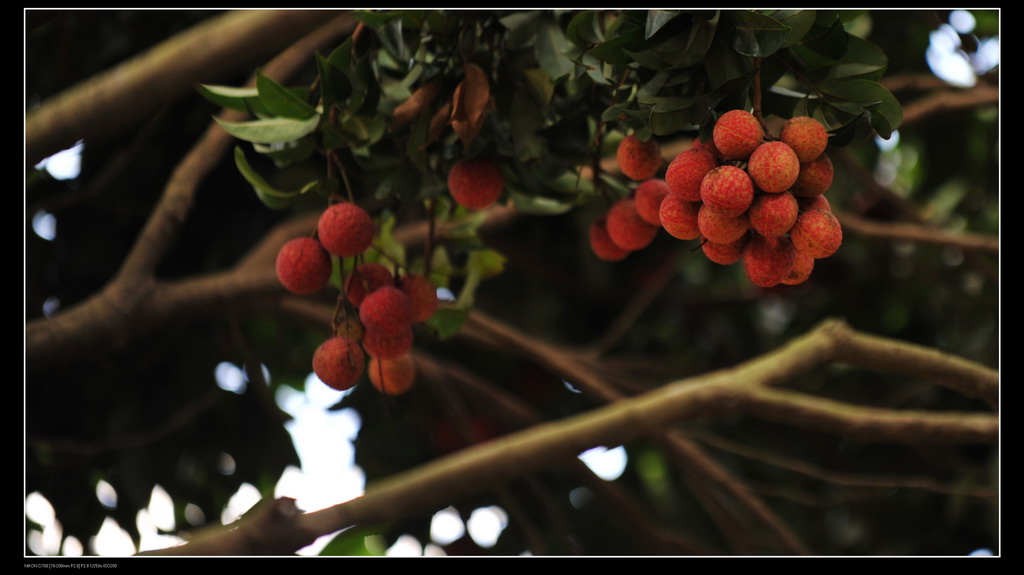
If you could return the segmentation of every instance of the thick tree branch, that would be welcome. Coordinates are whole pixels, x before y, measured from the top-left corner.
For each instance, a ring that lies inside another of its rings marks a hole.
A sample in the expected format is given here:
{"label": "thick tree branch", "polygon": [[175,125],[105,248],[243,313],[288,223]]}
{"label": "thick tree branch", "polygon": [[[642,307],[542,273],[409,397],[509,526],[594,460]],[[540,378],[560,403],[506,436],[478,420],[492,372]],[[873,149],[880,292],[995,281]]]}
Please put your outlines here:
{"label": "thick tree branch", "polygon": [[958,247],[964,249],[986,251],[998,253],[999,249],[999,237],[968,233],[950,232],[930,226],[901,222],[882,222],[874,221],[840,210],[833,210],[844,230],[852,231],[863,236],[889,240],[898,240],[919,242]]}

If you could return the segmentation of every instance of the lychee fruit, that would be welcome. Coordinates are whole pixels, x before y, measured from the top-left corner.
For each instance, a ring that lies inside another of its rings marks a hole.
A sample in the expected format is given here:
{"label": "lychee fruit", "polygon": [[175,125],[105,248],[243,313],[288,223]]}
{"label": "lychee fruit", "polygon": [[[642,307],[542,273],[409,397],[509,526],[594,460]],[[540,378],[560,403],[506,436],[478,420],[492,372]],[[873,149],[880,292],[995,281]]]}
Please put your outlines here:
{"label": "lychee fruit", "polygon": [[748,209],[753,201],[754,193],[753,183],[747,172],[740,168],[729,165],[723,165],[715,168],[708,172],[701,183],[701,198],[707,208],[726,216],[737,217]]}
{"label": "lychee fruit", "polygon": [[608,234],[613,243],[626,250],[635,251],[648,246],[654,239],[660,227],[649,223],[638,214],[634,199],[627,197],[619,200],[612,206],[607,215],[607,228]]}
{"label": "lychee fruit", "polygon": [[801,213],[790,231],[790,237],[796,250],[811,256],[816,259],[826,258],[834,254],[842,244],[842,230],[838,219],[830,212],[820,209],[811,209]]}
{"label": "lychee fruit", "polygon": [[725,216],[708,208],[706,204],[698,210],[698,227],[701,235],[709,241],[721,244],[726,244],[736,241],[744,235],[749,228],[749,221],[745,212],[735,217]]}
{"label": "lychee fruit", "polygon": [[414,361],[409,353],[394,359],[387,359],[371,357],[367,370],[371,383],[377,390],[386,395],[400,395],[409,391],[415,382],[416,373]]}
{"label": "lychee fruit", "polygon": [[693,148],[682,152],[673,159],[666,170],[665,180],[673,194],[679,195],[687,201],[694,202],[701,201],[700,191],[701,183],[707,173],[719,165],[717,158],[705,149],[699,148]]}
{"label": "lychee fruit", "polygon": [[703,252],[708,259],[721,265],[730,265],[740,261],[745,246],[748,240],[748,235],[744,234],[742,237],[728,244],[721,244],[708,241],[703,241],[701,247]]}
{"label": "lychee fruit", "polygon": [[382,287],[394,285],[394,279],[390,270],[381,264],[373,262],[368,262],[355,267],[346,280],[345,286],[347,299],[355,306],[359,307],[366,296]]}
{"label": "lychee fruit", "polygon": [[800,172],[800,165],[797,155],[786,143],[779,141],[770,141],[762,144],[753,151],[749,158],[747,170],[755,185],[763,191],[771,193],[780,193],[788,190],[795,183]]}
{"label": "lychee fruit", "polygon": [[792,271],[796,257],[796,251],[791,241],[785,237],[765,237],[755,233],[750,235],[743,252],[742,259],[744,270],[751,282],[760,287],[772,287],[781,283]]}
{"label": "lychee fruit", "polygon": [[275,263],[276,274],[281,284],[289,291],[297,295],[309,295],[318,291],[326,286],[330,278],[332,270],[332,262],[329,254],[316,239],[309,238],[295,238],[284,244],[278,252]]}
{"label": "lychee fruit", "polygon": [[475,210],[481,210],[491,206],[500,198],[504,187],[504,177],[500,168],[496,161],[486,156],[478,156],[471,159],[463,159],[456,162],[449,172],[447,181],[449,190],[456,203],[468,209]]}
{"label": "lychee fruit", "polygon": [[830,202],[828,200],[823,194],[811,197],[805,197],[801,196],[797,197],[799,207],[800,211],[804,211],[816,208],[831,212]]}
{"label": "lychee fruit", "polygon": [[319,241],[328,252],[340,257],[348,257],[360,254],[370,247],[375,234],[373,220],[365,209],[351,203],[344,202],[331,205],[323,212],[318,222],[317,233]]}
{"label": "lychee fruit", "polygon": [[409,325],[397,332],[389,334],[368,330],[365,332],[362,342],[363,349],[369,356],[384,359],[394,359],[406,354],[412,349],[414,341],[414,333],[411,325]]}
{"label": "lychee fruit", "polygon": [[796,197],[790,192],[776,193],[757,194],[748,212],[750,226],[762,236],[782,236],[788,233],[798,217],[799,207]]}
{"label": "lychee fruit", "polygon": [[797,285],[803,283],[809,278],[813,271],[815,259],[812,257],[797,250],[793,267],[790,273],[781,283],[788,285]]}
{"label": "lychee fruit", "polygon": [[793,149],[801,163],[808,163],[820,157],[827,147],[828,141],[828,134],[823,124],[816,119],[808,116],[799,116],[788,119],[780,131],[780,139]]}
{"label": "lychee fruit", "polygon": [[700,234],[698,223],[698,213],[702,205],[701,203],[688,201],[678,194],[671,194],[663,200],[659,212],[660,224],[669,234],[678,239],[685,240],[690,240],[698,238]]}
{"label": "lychee fruit", "polygon": [[423,323],[433,316],[438,306],[437,290],[430,280],[426,276],[419,274],[405,274],[400,279],[399,289],[409,297],[412,313],[412,323]]}
{"label": "lychee fruit", "polygon": [[792,191],[799,196],[811,197],[823,194],[830,188],[834,175],[833,163],[826,152],[817,159],[808,163],[801,164],[798,176],[792,187]]}
{"label": "lychee fruit", "polygon": [[637,211],[640,217],[649,223],[655,226],[661,226],[659,212],[660,206],[665,197],[670,193],[670,189],[667,183],[663,179],[653,178],[643,182],[636,190],[634,194],[634,199]]}
{"label": "lychee fruit", "polygon": [[623,174],[633,180],[642,181],[653,178],[664,163],[661,153],[660,145],[653,137],[643,142],[634,134],[630,134],[619,142],[616,154],[618,164]]}
{"label": "lychee fruit", "polygon": [[764,140],[765,134],[759,121],[749,112],[739,109],[727,111],[718,119],[712,131],[712,139],[722,158],[728,160],[745,160]]}
{"label": "lychee fruit", "polygon": [[359,307],[359,318],[366,332],[364,337],[368,337],[372,333],[383,336],[390,336],[398,334],[411,327],[412,321],[412,306],[408,296],[395,286],[385,286],[374,291],[366,296]]}
{"label": "lychee fruit", "polygon": [[607,216],[603,214],[593,221],[589,229],[589,240],[592,251],[598,258],[604,261],[611,262],[620,261],[629,255],[630,251],[622,248],[613,242],[608,234],[607,225]]}
{"label": "lychee fruit", "polygon": [[343,391],[353,387],[357,382],[365,369],[365,355],[358,343],[343,337],[334,336],[324,341],[315,351],[312,358],[312,368],[316,376],[327,385],[336,390]]}
{"label": "lychee fruit", "polygon": [[714,143],[713,137],[703,141],[698,138],[692,142],[690,149],[702,149],[707,151],[713,155],[717,160],[721,158],[721,155]]}

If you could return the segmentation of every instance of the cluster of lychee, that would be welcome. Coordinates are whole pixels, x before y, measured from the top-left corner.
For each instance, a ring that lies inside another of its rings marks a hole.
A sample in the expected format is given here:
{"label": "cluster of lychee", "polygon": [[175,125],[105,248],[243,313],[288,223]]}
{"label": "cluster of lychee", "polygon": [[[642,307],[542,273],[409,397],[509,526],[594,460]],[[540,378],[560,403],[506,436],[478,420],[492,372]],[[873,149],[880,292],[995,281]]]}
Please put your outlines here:
{"label": "cluster of lychee", "polygon": [[[375,261],[355,264],[345,280],[344,291],[330,337],[315,350],[312,360],[313,371],[322,382],[340,392],[356,386],[365,371],[374,387],[385,394],[397,395],[407,392],[415,382],[415,370],[411,352],[414,337],[413,324],[427,321],[434,313],[438,305],[436,289],[426,276],[412,273],[395,274],[387,267]],[[370,247],[376,233],[373,219],[365,209],[353,203],[343,202],[331,205],[322,213],[317,226],[316,236],[291,239],[279,250],[275,264],[278,279],[287,290],[297,295],[311,295],[326,287],[330,281],[333,265],[332,257],[353,258],[361,255]]]}
{"label": "cluster of lychee", "polygon": [[654,139],[641,143],[633,134],[623,140],[616,155],[624,175],[642,182],[630,196],[619,200],[590,226],[590,244],[596,256],[607,261],[617,261],[652,242],[660,228],[679,240],[700,240],[703,253],[712,261],[727,266],[741,261],[750,282],[761,287],[799,284],[809,279],[816,260],[832,256],[842,244],[842,229],[824,195],[833,181],[833,166],[826,152],[829,137],[824,126],[814,118],[801,116],[787,120],[776,139],[770,139],[758,118],[744,110],[732,110],[719,117],[707,142],[696,141],[692,147],[676,156],[666,168],[664,179],[654,178],[662,164],[660,148]]}

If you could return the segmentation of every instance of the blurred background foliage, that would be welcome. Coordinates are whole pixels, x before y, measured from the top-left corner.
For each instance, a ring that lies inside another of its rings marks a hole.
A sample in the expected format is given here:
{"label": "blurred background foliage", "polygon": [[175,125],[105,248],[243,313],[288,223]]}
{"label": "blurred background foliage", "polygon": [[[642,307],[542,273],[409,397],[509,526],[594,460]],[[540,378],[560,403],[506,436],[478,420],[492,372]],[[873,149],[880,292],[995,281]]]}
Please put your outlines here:
{"label": "blurred background foliage", "polygon": [[[828,317],[843,317],[858,330],[932,347],[999,368],[999,268],[997,256],[954,247],[875,238],[847,231],[841,251],[818,264],[809,283],[765,290],[752,287],[739,266],[720,267],[693,250],[698,246],[660,234],[651,246],[616,264],[597,261],[586,242],[588,224],[608,206],[596,200],[561,214],[523,217],[481,236],[483,243],[506,257],[503,272],[484,281],[476,294],[476,308],[539,339],[575,347],[595,342],[639,291],[671,270],[671,278],[604,358],[629,372],[632,384],[650,386],[736,364],[782,345]],[[136,513],[148,504],[153,485],[160,484],[174,500],[178,525],[196,524],[184,505],[190,503],[213,522],[241,484],[250,483],[269,496],[285,468],[300,462],[274,397],[278,387],[305,388],[311,354],[328,329],[288,323],[274,314],[227,312],[205,320],[167,327],[159,336],[69,369],[35,376],[25,381],[26,493],[39,492],[51,502],[66,534],[87,542],[109,515],[137,538]],[[983,546],[998,552],[998,505],[993,500],[914,489],[850,487],[814,478],[766,462],[771,453],[837,472],[930,477],[947,484],[998,489],[998,445],[931,447],[868,444],[741,417],[684,423],[706,451],[763,497],[814,553],[826,555],[964,555]],[[26,192],[25,315],[29,321],[56,307],[67,308],[95,293],[114,275],[178,161],[207,126],[216,108],[197,94],[161,112],[128,138],[108,145],[84,147],[79,177],[64,182],[42,173],[28,175]],[[999,118],[997,105],[941,111],[902,128],[888,142],[866,138],[844,147],[828,197],[833,207],[879,221],[905,221],[905,213],[867,188],[862,173],[868,173],[942,229],[996,236],[999,232]],[[26,16],[26,105],[30,107],[214,14],[210,11],[29,11]],[[281,212],[261,204],[229,158],[201,184],[191,216],[157,273],[166,280],[226,270],[278,222],[322,204],[322,198],[303,198]],[[337,407],[354,407],[362,418],[355,458],[370,482],[451,451],[449,411],[423,389],[389,400],[362,384]],[[636,553],[605,506],[573,507],[569,495],[579,484],[568,471],[555,469],[509,485],[508,491],[544,537],[551,554],[631,555]],[[596,406],[566,387],[560,377],[507,352],[481,347],[458,337],[448,341],[417,339],[418,350],[465,367],[532,406],[544,418],[561,418]],[[656,520],[717,550],[730,548],[666,454],[653,444],[626,445],[630,464],[618,480]],[[861,405],[930,410],[984,410],[978,403],[921,381],[830,366],[789,383],[796,388]],[[845,27],[870,40],[889,56],[885,77],[934,75],[925,54],[950,15],[942,10],[850,12]],[[494,547],[484,549],[463,538],[448,553],[514,555],[527,549],[529,532],[513,521]],[[998,34],[998,11],[974,11],[975,29],[959,36],[965,53]],[[213,373],[223,361],[246,367],[250,381],[243,394],[219,389]],[[380,529],[389,545],[404,533],[429,542],[429,517],[419,517]],[[479,439],[509,431],[493,413],[474,413]],[[47,240],[32,230],[40,213],[55,217],[57,233]],[[118,504],[106,507],[94,495],[100,479],[117,489]],[[934,90],[930,87],[893,91],[903,105]],[[501,502],[491,493],[466,503],[465,510]],[[754,553],[778,554],[767,542],[751,542]],[[130,159],[110,177],[103,172],[117,157]],[[298,86],[316,74],[313,58]],[[267,384],[251,368],[265,365]],[[995,70],[978,81],[997,82]],[[242,85],[244,75],[221,84]]]}

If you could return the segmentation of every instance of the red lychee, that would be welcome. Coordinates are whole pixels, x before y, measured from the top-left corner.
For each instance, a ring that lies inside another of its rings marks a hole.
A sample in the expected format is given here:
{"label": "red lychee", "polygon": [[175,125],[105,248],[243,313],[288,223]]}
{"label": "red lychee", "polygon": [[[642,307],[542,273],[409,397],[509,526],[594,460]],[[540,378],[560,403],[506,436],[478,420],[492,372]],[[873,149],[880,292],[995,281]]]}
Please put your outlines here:
{"label": "red lychee", "polygon": [[698,213],[702,203],[688,201],[678,194],[671,194],[663,200],[659,211],[659,215],[662,227],[673,237],[683,240],[689,240],[696,239],[700,234],[698,226]]}
{"label": "red lychee", "polygon": [[780,139],[793,149],[801,163],[808,163],[820,157],[827,147],[828,141],[828,134],[823,124],[810,116],[798,116],[789,119],[780,130]]}
{"label": "red lychee", "polygon": [[400,395],[409,391],[415,382],[416,371],[414,361],[409,353],[394,359],[386,359],[371,357],[367,370],[372,385],[380,392],[387,395]]}
{"label": "red lychee", "polygon": [[289,291],[298,295],[307,295],[315,293],[327,285],[332,271],[332,262],[329,254],[318,241],[311,238],[296,238],[285,243],[278,252],[275,263],[276,274],[281,284]]}
{"label": "red lychee", "polygon": [[360,254],[370,247],[375,234],[373,221],[367,211],[357,205],[345,202],[331,205],[324,211],[319,220],[317,230],[318,240],[327,251],[339,257],[348,257]]}
{"label": "red lychee", "polygon": [[355,385],[362,374],[365,366],[365,355],[357,342],[341,337],[334,336],[326,340],[315,350],[312,360],[313,371],[319,379],[332,388],[341,391],[347,390]]}
{"label": "red lychee", "polygon": [[411,327],[412,321],[412,307],[408,296],[399,289],[392,286],[385,286],[374,291],[366,296],[359,307],[359,318],[364,327],[367,336],[372,333],[383,336],[390,336],[398,334]]}
{"label": "red lychee", "polygon": [[704,241],[701,246],[702,250],[707,258],[712,261],[721,265],[730,265],[739,261],[742,257],[743,251],[748,239],[748,234],[744,234],[742,237],[735,241],[727,244],[720,244],[708,241]]}
{"label": "red lychee", "polygon": [[827,153],[823,153],[819,158],[809,163],[801,164],[799,174],[796,181],[792,187],[792,191],[799,196],[811,197],[823,194],[830,188],[834,174],[833,165]]}
{"label": "red lychee", "polygon": [[795,196],[789,191],[777,194],[771,193],[757,194],[748,212],[750,226],[762,236],[785,236],[798,218],[799,206]]}
{"label": "red lychee", "polygon": [[800,211],[805,211],[816,208],[831,212],[830,202],[828,200],[823,194],[811,197],[805,197],[801,196],[797,197],[799,207]]}
{"label": "red lychee", "polygon": [[701,235],[709,241],[720,244],[728,244],[741,238],[749,228],[749,223],[747,215],[743,213],[736,217],[725,216],[708,208],[706,204],[698,210],[698,227]]}
{"label": "red lychee", "polygon": [[390,269],[378,263],[368,262],[355,267],[346,280],[345,288],[347,297],[354,306],[359,307],[366,296],[382,287],[394,285],[394,279]]}
{"label": "red lychee", "polygon": [[737,217],[747,210],[753,201],[754,193],[753,183],[747,172],[737,167],[729,165],[724,165],[715,168],[708,172],[701,183],[701,198],[707,208],[726,216]]}
{"label": "red lychee", "polygon": [[655,226],[661,225],[659,213],[660,206],[665,197],[670,193],[670,188],[664,179],[653,178],[643,182],[636,190],[634,194],[634,199],[637,211],[640,217],[649,223]]}
{"label": "red lychee", "polygon": [[820,209],[811,209],[801,213],[790,232],[790,237],[796,250],[811,256],[816,259],[826,258],[834,254],[842,244],[842,230],[838,219],[830,212]]}
{"label": "red lychee", "polygon": [[665,180],[673,194],[681,195],[684,200],[692,202],[701,201],[700,192],[701,182],[708,173],[720,164],[714,155],[704,149],[691,149],[680,153],[669,165],[666,171]]}
{"label": "red lychee", "polygon": [[432,317],[438,306],[437,290],[430,280],[426,276],[419,274],[406,274],[401,277],[399,286],[402,292],[406,294],[409,299],[412,310],[412,323],[423,323]]}
{"label": "red lychee", "polygon": [[749,238],[743,252],[742,258],[744,270],[751,282],[760,287],[772,287],[781,283],[791,272],[795,262],[796,252],[789,238],[783,237],[766,237],[753,233]]}
{"label": "red lychee", "polygon": [[414,334],[411,324],[404,329],[389,335],[367,330],[364,335],[362,342],[363,348],[369,356],[384,359],[394,359],[406,354],[412,349],[414,341]]}
{"label": "red lychee", "polygon": [[764,140],[764,132],[759,121],[750,113],[744,110],[737,109],[728,111],[718,119],[713,129],[712,135],[713,141],[722,158],[729,160],[745,160]]}
{"label": "red lychee", "polygon": [[654,239],[660,226],[650,224],[640,217],[633,199],[627,197],[619,200],[612,206],[607,215],[607,228],[608,234],[613,243],[626,250],[635,251],[648,246]]}
{"label": "red lychee", "polygon": [[589,229],[589,240],[592,251],[598,258],[604,261],[611,262],[620,261],[629,255],[630,251],[622,248],[613,242],[608,234],[607,227],[607,216],[603,214],[593,221]]}
{"label": "red lychee", "polygon": [[468,209],[475,210],[481,210],[491,206],[500,198],[504,185],[504,177],[499,165],[493,159],[483,156],[478,156],[474,158],[459,160],[453,165],[448,175],[448,188],[455,202]]}
{"label": "red lychee", "polygon": [[795,183],[800,172],[800,164],[796,154],[786,143],[779,141],[770,141],[762,144],[753,151],[749,158],[747,169],[748,173],[756,186],[763,191],[771,193],[780,193],[788,190]]}
{"label": "red lychee", "polygon": [[794,265],[790,273],[781,283],[788,285],[797,285],[803,283],[809,278],[813,271],[814,265],[814,258],[801,252],[797,251],[795,257]]}
{"label": "red lychee", "polygon": [[651,138],[642,142],[635,134],[631,134],[619,142],[616,155],[617,161],[622,173],[631,179],[638,181],[643,181],[654,177],[663,164],[660,145],[655,139]]}
{"label": "red lychee", "polygon": [[714,143],[713,137],[703,141],[698,138],[692,142],[690,149],[702,149],[707,151],[713,155],[716,160],[721,159],[721,155]]}

